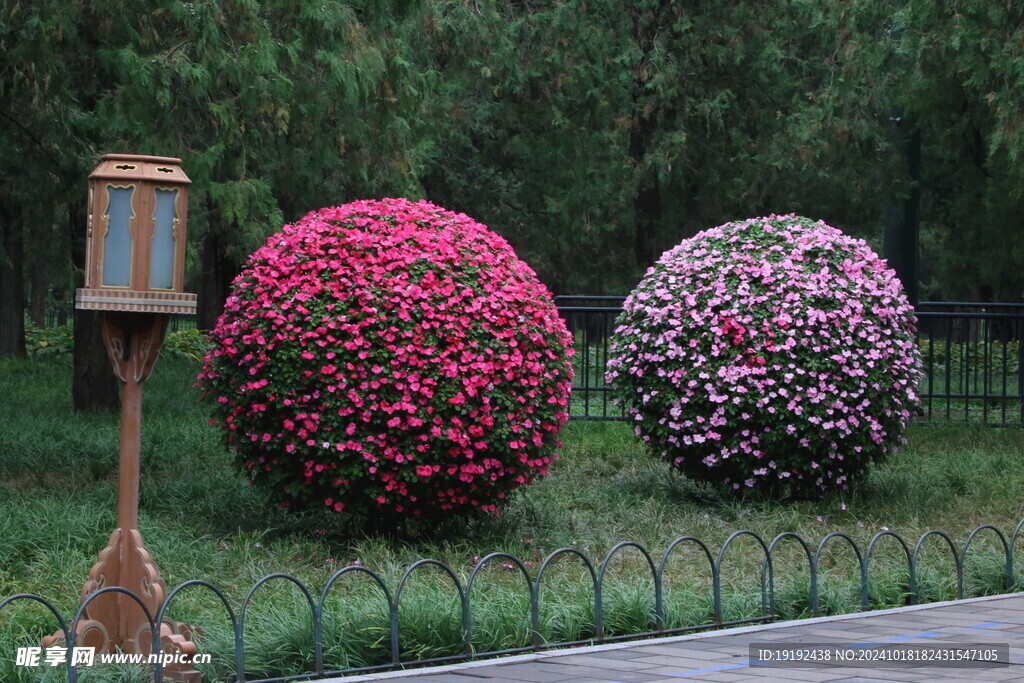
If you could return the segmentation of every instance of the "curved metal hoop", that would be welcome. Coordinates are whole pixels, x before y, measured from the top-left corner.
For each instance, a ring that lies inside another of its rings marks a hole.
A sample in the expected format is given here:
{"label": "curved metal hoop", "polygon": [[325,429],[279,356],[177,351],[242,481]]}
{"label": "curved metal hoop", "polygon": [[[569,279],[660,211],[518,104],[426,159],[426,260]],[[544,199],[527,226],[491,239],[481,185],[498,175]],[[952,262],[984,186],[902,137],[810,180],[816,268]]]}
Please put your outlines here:
{"label": "curved metal hoop", "polygon": [[275,573],[263,577],[249,590],[241,605],[239,612],[237,628],[242,640],[241,649],[235,654],[238,660],[237,671],[239,683],[244,683],[245,679],[244,658],[244,626],[246,614],[253,597],[259,588],[270,581],[275,580],[281,580],[291,583],[299,588],[305,598],[310,609],[313,623],[314,639],[314,650],[318,645],[318,635],[320,631],[320,615],[312,594],[300,580],[290,574],[282,573]]}
{"label": "curved metal hoop", "polygon": [[[801,536],[793,532],[783,532],[776,536],[768,546],[766,555],[770,556],[779,542],[788,539],[793,539],[797,541],[804,552],[808,563],[809,573],[809,598],[812,605],[812,616],[817,616],[816,612],[813,612],[813,606],[816,602],[817,594],[817,568],[815,558],[808,545]],[[775,604],[775,594],[774,577],[773,572],[769,578],[769,610],[772,615],[776,615]],[[768,562],[766,558],[762,568],[762,574],[768,573]]]}
{"label": "curved metal hoop", "polygon": [[962,599],[963,593],[963,570],[962,559],[957,550],[954,543],[946,533],[936,530],[930,530],[922,535],[914,549],[913,556],[915,571],[919,566],[918,558],[921,550],[926,539],[934,535],[938,536],[944,540],[948,546],[953,556],[956,573],[956,599]]}
{"label": "curved metal hoop", "polygon": [[[398,614],[401,596],[405,585],[414,572],[425,566],[434,566],[440,568],[452,581],[459,595],[464,643],[466,643],[471,626],[470,622],[468,596],[457,575],[449,566],[442,562],[432,559],[422,559],[412,564],[405,572],[398,583],[394,596],[395,614],[392,624],[392,631],[394,635],[394,645],[393,656],[397,660],[393,662],[397,666],[400,661],[400,652],[398,640],[399,619]],[[467,643],[465,655],[467,658],[472,657],[471,647]]]}
{"label": "curved metal hoop", "polygon": [[977,535],[984,531],[992,531],[999,540],[1003,548],[1005,564],[1003,586],[1004,590],[1008,590],[1012,584],[1012,558],[1009,544],[1001,531],[993,525],[980,525],[973,530],[968,537],[962,550],[961,557],[961,562],[966,565],[967,553],[972,543]]}
{"label": "curved metal hoop", "polygon": [[877,542],[884,538],[889,537],[896,539],[902,548],[904,552],[908,566],[908,584],[907,600],[912,606],[916,601],[916,583],[914,559],[908,546],[902,537],[891,531],[886,530],[876,533],[869,543],[864,556],[865,576],[869,576],[870,560],[872,551]]}
{"label": "curved metal hoop", "polygon": [[535,612],[537,619],[534,625],[534,648],[539,651],[542,647],[539,629],[539,613],[540,591],[544,575],[551,562],[562,555],[571,555],[580,559],[584,564],[590,575],[593,594],[593,603],[595,618],[601,609],[600,594],[598,584],[598,575],[592,562],[586,554],[574,548],[564,547],[551,552],[540,565],[535,583],[535,593],[537,597],[537,608]]}
{"label": "curved metal hoop", "polygon": [[767,584],[772,582],[772,574],[773,570],[770,552],[767,545],[759,535],[749,530],[739,530],[730,535],[722,545],[716,563],[715,575],[713,581],[715,618],[716,624],[722,624],[721,589],[721,566],[727,549],[736,539],[745,536],[749,536],[755,539],[760,546],[765,556],[764,562],[767,567],[767,578],[762,571],[761,580],[761,617],[768,617]]}
{"label": "curved metal hoop", "polygon": [[659,631],[664,630],[664,575],[668,560],[677,547],[685,543],[692,543],[698,546],[703,552],[709,564],[713,585],[716,577],[716,566],[715,561],[709,548],[704,542],[693,536],[680,536],[671,542],[663,554],[657,570],[661,590],[657,592],[657,599],[656,612],[659,622]]}
{"label": "curved metal hoop", "polygon": [[646,561],[651,572],[654,583],[656,605],[660,602],[661,588],[660,576],[658,573],[652,557],[646,548],[637,542],[625,541],[617,544],[610,550],[602,562],[599,569],[596,583],[597,601],[599,608],[596,617],[596,642],[601,642],[605,639],[603,613],[603,595],[604,579],[609,564],[615,555],[625,548],[632,548],[638,550]]}
{"label": "curved metal hoop", "polygon": [[319,647],[316,652],[317,671],[321,673],[324,663],[324,658],[322,637],[323,619],[325,604],[330,590],[341,577],[350,573],[360,573],[369,576],[372,580],[383,593],[388,609],[391,655],[392,662],[398,662],[397,606],[384,580],[375,572],[365,567],[357,565],[349,565],[335,572],[327,582],[321,594],[317,609],[320,619],[321,638],[318,642]]}
{"label": "curved metal hoop", "polygon": [[[821,554],[830,540],[834,538],[839,538],[845,540],[854,551],[860,570],[860,609],[865,611],[868,607],[868,598],[867,575],[866,567],[859,547],[853,539],[847,534],[840,532],[831,532],[825,536],[819,545],[814,557],[815,568],[820,568],[820,560]],[[820,606],[818,602],[818,596],[814,595],[814,604],[811,609],[816,616],[819,612]]]}
{"label": "curved metal hoop", "polygon": [[[508,553],[496,552],[488,555],[478,561],[471,572],[466,584],[467,607],[466,611],[467,621],[464,638],[467,651],[472,651],[472,613],[471,608],[472,588],[479,571],[488,563],[494,560],[502,559],[512,563],[525,578],[530,606],[530,613],[531,639],[535,644],[537,636],[536,630],[539,619],[537,612],[537,598],[536,587],[525,564],[516,556]],[[523,651],[533,649],[530,647],[514,648]],[[490,653],[478,653],[482,656]]]}

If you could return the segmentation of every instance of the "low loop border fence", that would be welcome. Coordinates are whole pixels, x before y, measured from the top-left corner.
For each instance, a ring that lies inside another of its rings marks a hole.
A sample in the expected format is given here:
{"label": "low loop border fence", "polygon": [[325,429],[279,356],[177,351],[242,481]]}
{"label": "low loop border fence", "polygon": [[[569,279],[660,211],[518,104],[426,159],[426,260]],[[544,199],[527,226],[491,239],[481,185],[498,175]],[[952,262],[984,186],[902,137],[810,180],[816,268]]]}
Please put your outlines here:
{"label": "low loop border fence", "polygon": [[[1024,524],[1021,519],[1008,539],[997,527],[987,524],[976,527],[959,548],[948,534],[937,529],[924,532],[912,548],[899,534],[885,529],[872,536],[864,551],[850,535],[837,531],[826,534],[815,549],[796,532],[782,532],[769,542],[751,530],[734,531],[723,543],[716,556],[708,545],[694,536],[681,536],[672,541],[657,561],[642,544],[627,540],[614,546],[598,566],[577,548],[565,547],[552,551],[539,566],[536,577],[532,577],[526,563],[511,553],[494,552],[477,561],[464,585],[455,569],[435,559],[421,559],[405,569],[393,593],[384,577],[363,565],[352,565],[339,569],[330,578],[317,599],[307,586],[289,573],[272,573],[258,580],[248,592],[236,613],[224,592],[205,580],[189,580],[173,588],[156,616],[150,613],[137,595],[117,586],[103,588],[87,596],[70,625],[53,603],[38,595],[21,593],[0,601],[0,610],[17,603],[32,602],[43,605],[55,619],[68,644],[90,602],[111,592],[127,595],[143,608],[152,634],[153,655],[161,654],[158,630],[174,600],[188,588],[208,589],[218,598],[229,619],[234,641],[235,680],[241,683],[277,683],[424,666],[585,645],[658,637],[776,620],[775,572],[772,557],[783,540],[797,542],[807,563],[810,616],[820,616],[820,570],[823,553],[838,542],[852,551],[859,580],[859,611],[870,611],[870,563],[880,543],[893,538],[906,561],[905,605],[918,605],[918,572],[922,550],[929,539],[936,536],[952,557],[956,573],[956,599],[964,599],[965,560],[980,535],[994,536],[1005,559],[1001,573],[1003,591],[1017,587],[1013,558]],[[297,586],[308,606],[312,623],[313,670],[281,677],[253,678],[245,669],[245,618],[259,590],[274,580]],[[328,596],[342,577],[357,573],[369,577],[380,592],[389,616],[389,663],[356,668],[331,669],[325,664],[323,623]],[[426,567],[436,567],[457,591],[463,635],[463,653],[424,659],[403,659],[400,632],[401,599],[411,578]],[[523,575],[529,604],[530,644],[509,649],[478,651],[474,648],[473,589],[484,566],[500,560]],[[574,558],[583,564],[592,590],[595,622],[593,638],[545,643],[540,626],[542,582],[553,562]],[[640,554],[653,582],[651,629],[636,633],[607,634],[605,625],[604,589],[612,560],[629,549]],[[712,582],[714,619],[710,623],[666,628],[665,579],[669,560],[683,544],[693,544],[708,563]],[[761,615],[725,621],[722,611],[722,576],[730,547],[741,538],[752,539],[764,555],[759,574]],[[65,658],[70,683],[77,683],[78,667],[73,663],[70,647]],[[157,659],[152,672],[156,683],[165,681],[161,663]]]}

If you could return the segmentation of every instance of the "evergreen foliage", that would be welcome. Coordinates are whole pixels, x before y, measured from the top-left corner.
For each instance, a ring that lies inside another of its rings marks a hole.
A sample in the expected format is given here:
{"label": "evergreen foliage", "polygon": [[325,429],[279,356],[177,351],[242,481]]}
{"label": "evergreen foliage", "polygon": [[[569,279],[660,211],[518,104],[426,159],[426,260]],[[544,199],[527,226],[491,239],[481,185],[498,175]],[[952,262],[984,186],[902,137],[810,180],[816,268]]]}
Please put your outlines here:
{"label": "evergreen foliage", "polygon": [[0,222],[1,354],[20,353],[19,312],[29,298],[37,310],[49,297],[68,301],[74,285],[71,252],[79,247],[86,175],[100,154],[113,151],[177,155],[195,182],[190,215],[190,289],[201,292],[201,326],[210,327],[243,260],[267,235],[267,226],[296,219],[329,197],[419,196],[482,218],[509,241],[556,293],[622,293],[632,286],[659,252],[709,226],[751,215],[794,212],[818,216],[878,245],[884,212],[912,191],[902,140],[916,133],[921,136],[921,289],[925,298],[1019,300],[1022,295],[1024,107],[1024,8],[1008,0],[789,3],[554,0],[550,2],[431,0],[422,3],[318,2],[42,1],[5,3],[0,11],[0,121]]}

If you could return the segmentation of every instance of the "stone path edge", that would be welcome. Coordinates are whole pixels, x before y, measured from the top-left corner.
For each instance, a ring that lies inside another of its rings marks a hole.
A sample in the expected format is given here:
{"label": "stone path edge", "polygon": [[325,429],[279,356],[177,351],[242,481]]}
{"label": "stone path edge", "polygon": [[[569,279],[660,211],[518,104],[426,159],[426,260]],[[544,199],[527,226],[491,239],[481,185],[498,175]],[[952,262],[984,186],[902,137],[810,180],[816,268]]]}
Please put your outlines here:
{"label": "stone path edge", "polygon": [[538,661],[555,657],[596,653],[650,645],[667,644],[704,639],[726,635],[737,635],[791,627],[905,613],[937,608],[1000,600],[1024,596],[1024,592],[987,596],[844,614],[783,621],[722,629],[672,636],[646,638],[613,643],[547,650],[542,652],[500,657],[492,657],[441,666],[403,669],[377,673],[321,679],[316,679],[324,683],[358,683],[372,681],[384,681],[392,678],[413,677],[451,673],[488,666]]}

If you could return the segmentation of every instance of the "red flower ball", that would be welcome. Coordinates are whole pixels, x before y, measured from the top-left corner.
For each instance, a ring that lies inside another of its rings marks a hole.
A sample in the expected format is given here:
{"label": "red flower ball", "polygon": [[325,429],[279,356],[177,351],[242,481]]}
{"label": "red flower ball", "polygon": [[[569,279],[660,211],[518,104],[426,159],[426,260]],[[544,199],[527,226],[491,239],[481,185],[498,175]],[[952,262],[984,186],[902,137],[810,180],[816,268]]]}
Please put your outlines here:
{"label": "red flower ball", "polygon": [[570,337],[546,289],[503,239],[475,221],[423,201],[384,199],[322,209],[273,235],[252,257],[238,278],[211,338],[213,345],[199,378],[228,444],[254,484],[265,487],[282,506],[316,507],[379,518],[475,510],[494,512],[509,492],[543,475],[556,455],[558,429],[565,423],[572,375]]}

